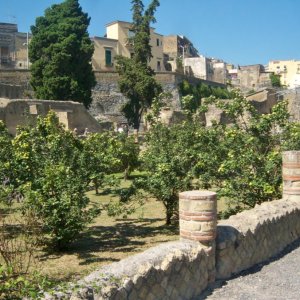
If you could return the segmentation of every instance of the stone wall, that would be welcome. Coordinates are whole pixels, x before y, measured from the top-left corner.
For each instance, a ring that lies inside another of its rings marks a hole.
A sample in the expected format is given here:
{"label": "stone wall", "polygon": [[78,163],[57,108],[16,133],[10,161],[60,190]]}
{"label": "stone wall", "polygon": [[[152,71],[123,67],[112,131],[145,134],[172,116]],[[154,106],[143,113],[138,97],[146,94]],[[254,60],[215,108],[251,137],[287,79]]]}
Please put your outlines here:
{"label": "stone wall", "polygon": [[293,121],[300,122],[300,88],[298,87],[299,88],[287,90],[282,93],[285,100],[288,100],[288,105],[289,113],[291,114],[291,118]]}
{"label": "stone wall", "polygon": [[[166,243],[150,249],[144,252],[103,267],[89,275],[75,285],[71,285],[68,292],[57,292],[55,296],[45,295],[45,299],[61,299],[58,297],[64,296],[68,299],[88,299],[95,300],[106,299],[125,300],[170,299],[174,300],[195,299],[216,279],[225,279],[258,263],[262,262],[279,253],[288,245],[300,237],[300,199],[288,199],[269,202],[258,205],[253,209],[240,213],[218,223],[216,242],[208,246],[186,240],[182,241]],[[75,292],[73,286],[77,287]]]}
{"label": "stone wall", "polygon": [[[120,109],[127,100],[120,92],[118,86],[118,82],[119,76],[117,72],[99,71],[95,71],[96,85],[93,90],[93,101],[89,110],[94,117],[98,117],[104,114],[108,116],[120,116]],[[224,85],[219,83],[199,79],[194,77],[172,72],[158,72],[156,75],[156,79],[162,84],[164,91],[171,93],[172,96],[166,105],[178,111],[181,107],[178,86],[183,80],[186,80],[193,84],[198,84],[202,82],[208,85],[224,87]],[[28,95],[25,95],[30,89],[29,81],[30,77],[30,72],[26,70],[0,70],[0,93],[0,97],[7,97],[7,85],[10,85],[9,89],[10,89],[9,95],[14,95],[12,90],[16,87],[16,91],[15,92],[17,96],[12,98],[24,98]]]}
{"label": "stone wall", "polygon": [[18,100],[12,100],[0,98],[0,118],[5,124],[10,134],[14,135],[16,132],[16,127],[20,125],[28,125],[29,122],[35,122],[38,115],[44,116],[51,110],[57,114],[60,122],[64,124],[66,129],[73,130],[76,128],[78,134],[83,134],[87,127],[89,132],[99,132],[103,130],[102,126],[89,114],[82,104],[76,102],[68,101],[35,100],[26,100],[22,99]]}
{"label": "stone wall", "polygon": [[270,202],[266,202],[257,206],[251,210],[245,211],[229,218],[228,220],[220,221],[217,228],[216,253],[216,277],[220,279],[228,278],[232,275],[268,259],[282,251],[285,247],[300,237],[300,200],[285,200],[281,199]]}
{"label": "stone wall", "polygon": [[[214,266],[213,249],[192,243],[169,242],[147,250],[144,252],[103,267],[87,276],[81,281],[76,284],[80,287],[77,291],[64,293],[67,299],[110,299],[121,300],[125,299],[136,300],[181,299],[193,299],[200,295],[210,282],[214,280],[215,267]],[[46,295],[46,299],[55,299],[55,296]],[[62,295],[58,293],[57,296]]]}
{"label": "stone wall", "polygon": [[6,84],[0,83],[0,98],[2,97],[11,99],[22,98],[24,97],[24,91],[25,87],[21,85],[16,85]]}

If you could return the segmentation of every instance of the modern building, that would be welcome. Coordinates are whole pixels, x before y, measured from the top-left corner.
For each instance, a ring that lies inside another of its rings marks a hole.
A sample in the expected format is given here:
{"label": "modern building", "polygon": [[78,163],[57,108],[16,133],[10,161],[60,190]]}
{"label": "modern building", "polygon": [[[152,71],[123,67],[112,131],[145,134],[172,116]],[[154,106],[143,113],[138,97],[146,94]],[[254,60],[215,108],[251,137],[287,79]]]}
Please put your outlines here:
{"label": "modern building", "polygon": [[274,60],[269,62],[268,67],[268,71],[273,72],[275,74],[280,76],[280,80],[282,85],[292,89],[298,87],[300,87],[300,60]]}
{"label": "modern building", "polygon": [[28,44],[30,40],[30,34],[18,32],[18,28],[16,24],[6,23],[0,23],[0,69],[27,69],[29,65],[28,54]]}
{"label": "modern building", "polygon": [[[133,54],[133,48],[130,39],[135,33],[131,30],[132,24],[128,22],[120,21],[115,21],[106,25],[106,32],[105,37],[95,37],[91,39],[94,43],[95,49],[92,61],[93,66],[95,70],[114,70],[115,66],[115,58],[117,55],[121,55],[125,57],[131,57]],[[150,36],[151,38],[150,43],[153,57],[149,63],[149,66],[156,71],[165,71],[163,60],[163,36],[155,32],[151,26],[150,31]]]}

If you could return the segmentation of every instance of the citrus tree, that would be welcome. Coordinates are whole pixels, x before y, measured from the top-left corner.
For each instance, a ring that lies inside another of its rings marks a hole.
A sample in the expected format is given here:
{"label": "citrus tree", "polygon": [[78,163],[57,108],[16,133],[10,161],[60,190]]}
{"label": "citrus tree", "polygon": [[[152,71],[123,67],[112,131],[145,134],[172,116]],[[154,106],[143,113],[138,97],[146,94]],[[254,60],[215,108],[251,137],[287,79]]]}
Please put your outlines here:
{"label": "citrus tree", "polygon": [[66,131],[60,123],[54,112],[50,112],[45,118],[39,116],[36,126],[31,127],[19,128],[16,136],[13,141],[13,154],[16,161],[19,189],[25,196],[25,201],[23,206],[24,212],[29,211],[33,211],[37,217],[45,235],[45,241],[49,241],[55,248],[61,249],[67,246],[78,234],[97,212],[95,208],[88,208],[89,200],[85,194],[87,186],[89,182],[90,172],[87,167],[87,163],[82,144],[70,131]]}

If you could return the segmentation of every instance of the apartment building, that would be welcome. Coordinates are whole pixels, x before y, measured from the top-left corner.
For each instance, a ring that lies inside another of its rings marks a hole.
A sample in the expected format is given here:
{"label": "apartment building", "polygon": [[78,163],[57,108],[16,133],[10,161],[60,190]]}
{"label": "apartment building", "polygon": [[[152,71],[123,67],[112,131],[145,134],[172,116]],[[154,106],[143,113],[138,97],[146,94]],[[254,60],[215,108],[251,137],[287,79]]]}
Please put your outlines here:
{"label": "apartment building", "polygon": [[[95,70],[114,70],[115,66],[115,59],[116,55],[121,55],[125,57],[131,57],[133,54],[133,48],[131,43],[129,39],[135,34],[131,29],[131,23],[122,21],[115,21],[106,25],[106,33],[105,37],[96,37],[92,38],[95,48],[94,54],[92,59],[92,63]],[[149,66],[156,71],[165,71],[163,60],[163,36],[155,32],[154,28],[150,28],[150,43],[153,57],[149,63]]]}
{"label": "apartment building", "polygon": [[298,87],[300,87],[300,60],[274,60],[269,62],[268,67],[268,71],[273,72],[278,75],[280,76],[280,80],[282,85],[292,89]]}

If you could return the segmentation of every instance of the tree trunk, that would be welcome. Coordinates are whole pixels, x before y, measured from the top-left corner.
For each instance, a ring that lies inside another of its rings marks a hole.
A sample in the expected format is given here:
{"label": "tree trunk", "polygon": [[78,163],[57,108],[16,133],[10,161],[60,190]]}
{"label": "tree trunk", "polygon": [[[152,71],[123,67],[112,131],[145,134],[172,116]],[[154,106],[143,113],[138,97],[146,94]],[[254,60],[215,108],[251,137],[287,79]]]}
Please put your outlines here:
{"label": "tree trunk", "polygon": [[138,129],[134,129],[134,141],[137,145],[139,142],[139,130]]}
{"label": "tree trunk", "polygon": [[124,180],[128,180],[129,176],[129,167],[128,165],[124,172]]}
{"label": "tree trunk", "polygon": [[173,215],[173,209],[172,209],[169,207],[167,207],[166,210],[166,225],[171,225],[171,219]]}
{"label": "tree trunk", "polygon": [[100,194],[99,193],[99,186],[98,181],[95,177],[95,179],[93,179],[94,186],[96,195]]}

